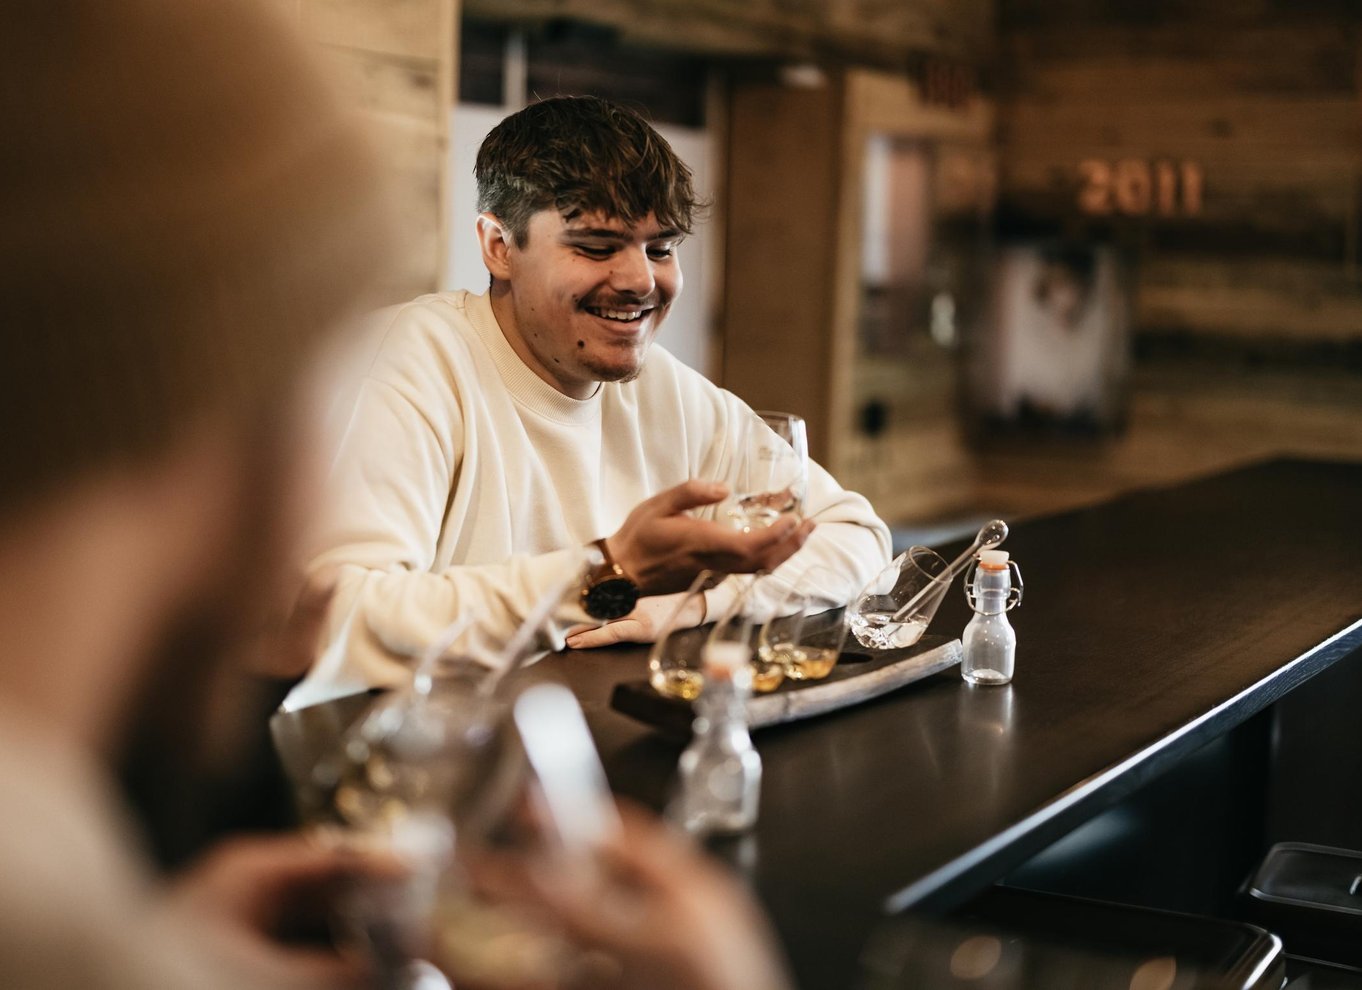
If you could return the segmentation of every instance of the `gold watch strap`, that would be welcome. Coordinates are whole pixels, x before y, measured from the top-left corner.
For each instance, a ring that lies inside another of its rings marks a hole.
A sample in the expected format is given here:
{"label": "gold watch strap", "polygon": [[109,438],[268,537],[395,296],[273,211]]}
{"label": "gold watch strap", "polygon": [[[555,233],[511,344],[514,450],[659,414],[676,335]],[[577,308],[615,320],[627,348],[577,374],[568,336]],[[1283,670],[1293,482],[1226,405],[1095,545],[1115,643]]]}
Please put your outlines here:
{"label": "gold watch strap", "polygon": [[623,569],[614,559],[608,547],[607,538],[603,537],[592,542],[601,552],[603,559],[603,566],[598,570],[598,574],[610,573],[617,577],[628,579],[627,575]]}

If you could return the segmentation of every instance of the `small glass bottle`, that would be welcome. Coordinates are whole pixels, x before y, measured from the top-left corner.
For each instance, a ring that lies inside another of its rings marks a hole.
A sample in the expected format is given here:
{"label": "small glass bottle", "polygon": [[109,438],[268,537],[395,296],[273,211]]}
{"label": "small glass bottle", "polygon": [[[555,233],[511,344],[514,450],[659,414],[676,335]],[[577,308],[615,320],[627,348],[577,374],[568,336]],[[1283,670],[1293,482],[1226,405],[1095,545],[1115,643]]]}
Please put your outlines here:
{"label": "small glass bottle", "polygon": [[750,647],[744,642],[720,641],[707,644],[704,655],[704,686],[695,703],[697,714],[693,727],[693,740],[679,760],[680,786],[671,818],[692,834],[705,835],[736,834],[754,826],[757,816],[762,769],[761,759],[751,742],[745,706],[751,692]]}
{"label": "small glass bottle", "polygon": [[[1020,572],[1006,551],[988,550],[981,552],[971,575],[967,574],[965,581],[967,599],[975,614],[967,624],[962,635],[963,654],[960,672],[965,680],[975,685],[1000,685],[1009,683],[1013,677],[1015,663],[1016,635],[1005,613],[1020,604],[1023,589]],[[1015,587],[1012,579],[1015,572],[1016,579]]]}

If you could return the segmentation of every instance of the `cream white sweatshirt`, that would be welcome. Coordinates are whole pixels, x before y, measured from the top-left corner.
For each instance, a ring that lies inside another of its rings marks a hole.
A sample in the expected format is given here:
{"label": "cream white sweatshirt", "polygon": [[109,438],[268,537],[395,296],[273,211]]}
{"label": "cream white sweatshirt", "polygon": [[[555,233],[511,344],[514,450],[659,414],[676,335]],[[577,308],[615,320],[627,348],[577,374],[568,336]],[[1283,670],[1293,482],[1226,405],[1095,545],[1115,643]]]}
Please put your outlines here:
{"label": "cream white sweatshirt", "polygon": [[[636,381],[602,384],[589,400],[570,399],[542,380],[521,361],[503,336],[486,295],[456,292],[425,296],[385,314],[386,327],[362,382],[333,470],[310,576],[338,575],[324,654],[288,705],[298,707],[363,688],[399,684],[410,678],[411,659],[461,615],[472,622],[453,649],[490,663],[540,597],[568,583],[577,588],[587,543],[616,531],[630,511],[645,498],[690,479],[730,480],[741,460],[746,406],[654,344]],[[806,545],[761,585],[772,596],[815,562],[845,576],[844,600],[889,561],[890,534],[863,497],[844,490],[821,467],[811,465],[805,512],[818,514],[818,526]],[[590,621],[571,593],[554,610],[543,631],[542,646],[559,650],[568,627]],[[720,615],[736,594],[733,578],[706,593],[708,615]]]}

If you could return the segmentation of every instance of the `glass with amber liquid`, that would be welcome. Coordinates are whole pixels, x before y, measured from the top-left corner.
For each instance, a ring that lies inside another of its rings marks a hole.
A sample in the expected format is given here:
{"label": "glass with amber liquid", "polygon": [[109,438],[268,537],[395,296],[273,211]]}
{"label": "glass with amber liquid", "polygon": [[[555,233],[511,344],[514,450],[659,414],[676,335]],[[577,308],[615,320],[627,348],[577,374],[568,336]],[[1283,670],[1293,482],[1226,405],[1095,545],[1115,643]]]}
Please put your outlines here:
{"label": "glass with amber liquid", "polygon": [[689,608],[692,598],[702,595],[711,575],[707,571],[698,577],[668,621],[649,653],[649,680],[652,687],[662,695],[691,702],[700,696],[704,683],[703,661],[707,646],[720,640],[734,640],[747,635],[744,647],[749,650],[751,673],[751,691],[764,694],[778,688],[786,679],[786,667],[781,663],[770,663],[751,652],[750,639],[756,621],[752,611],[752,590],[757,580],[749,580],[732,604],[713,626],[685,627],[683,620],[688,614],[697,614]]}
{"label": "glass with amber liquid", "polygon": [[649,680],[652,687],[662,695],[690,702],[698,697],[703,686],[702,653],[704,644],[709,632],[706,628],[687,625],[687,616],[703,613],[705,609],[703,594],[712,575],[706,571],[698,575],[688,590],[680,599],[676,608],[665,623],[649,654]]}
{"label": "glass with amber liquid", "polygon": [[782,668],[785,677],[796,681],[815,680],[827,677],[835,667],[847,634],[843,606],[845,580],[827,567],[815,566],[803,572],[777,602],[771,618],[762,626],[757,643],[757,663]]}

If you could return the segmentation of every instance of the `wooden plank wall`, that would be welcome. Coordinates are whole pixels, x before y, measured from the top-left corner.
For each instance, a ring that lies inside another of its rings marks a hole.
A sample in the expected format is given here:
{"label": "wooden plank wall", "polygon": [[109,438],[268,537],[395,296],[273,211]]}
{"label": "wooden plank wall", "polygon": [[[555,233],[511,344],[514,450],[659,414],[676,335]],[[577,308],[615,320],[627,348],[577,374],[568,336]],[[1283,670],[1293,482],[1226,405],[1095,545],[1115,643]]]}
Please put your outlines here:
{"label": "wooden plank wall", "polygon": [[1293,15],[1284,4],[1279,11],[1203,0],[1199,14],[1138,23],[1113,22],[1097,13],[1082,19],[1058,19],[1047,5],[1020,0],[1012,4],[1002,38],[1000,145],[1005,205],[1032,215],[1070,218],[1075,212],[1083,160],[1194,163],[1204,174],[1200,213],[1195,216],[1134,220],[1125,231],[1141,249],[1137,323],[1141,330],[1261,337],[1347,339],[1362,336],[1362,297],[1357,244],[1362,204],[1362,115],[1359,111],[1359,13],[1340,4],[1336,12]]}
{"label": "wooden plank wall", "polygon": [[[1155,0],[1137,5],[1108,0],[1003,0],[996,81],[1003,225],[1115,241],[1136,261],[1136,355],[1128,431],[1110,443],[1013,445],[979,455],[973,500],[1027,513],[1090,501],[1133,486],[1170,481],[1276,452],[1362,459],[1362,272],[1358,257],[1362,224],[1362,7],[1353,0]],[[1201,170],[1200,210],[1162,215],[1156,199],[1144,216],[1086,216],[1079,206],[1083,161],[1192,164]]]}
{"label": "wooden plank wall", "polygon": [[437,289],[444,271],[447,236],[447,160],[457,44],[458,0],[278,0],[301,21],[304,32],[321,43],[342,87],[370,130],[391,174],[401,230],[400,252],[392,283],[384,289],[384,295],[394,301]]}

